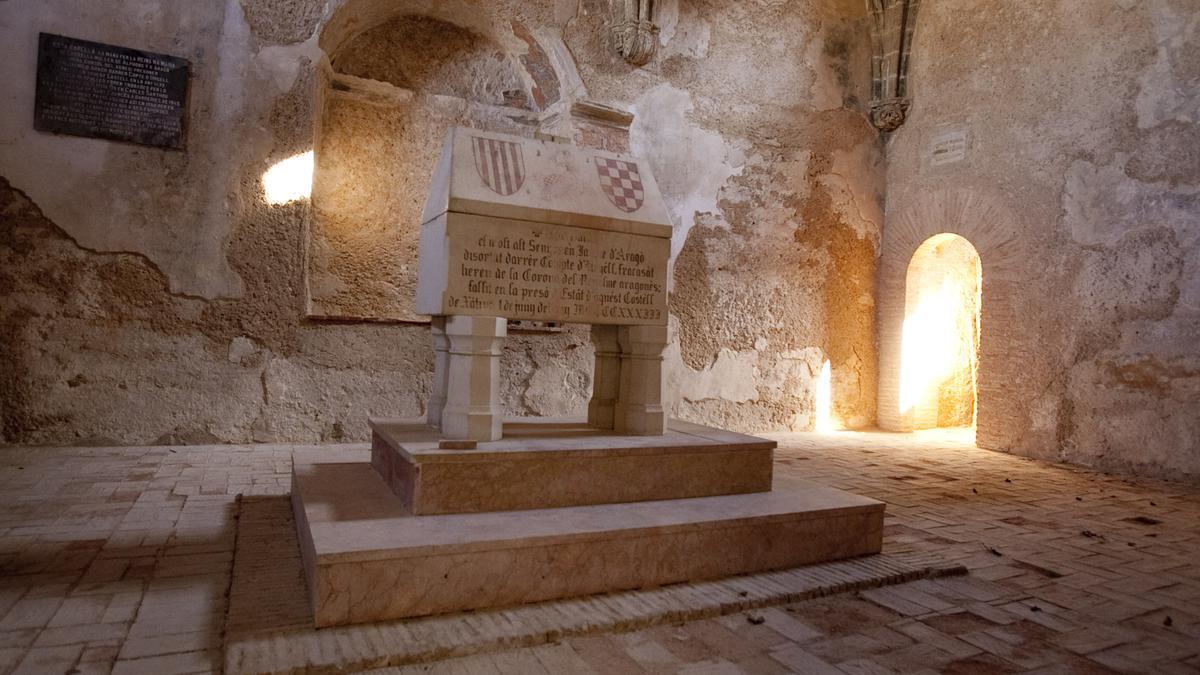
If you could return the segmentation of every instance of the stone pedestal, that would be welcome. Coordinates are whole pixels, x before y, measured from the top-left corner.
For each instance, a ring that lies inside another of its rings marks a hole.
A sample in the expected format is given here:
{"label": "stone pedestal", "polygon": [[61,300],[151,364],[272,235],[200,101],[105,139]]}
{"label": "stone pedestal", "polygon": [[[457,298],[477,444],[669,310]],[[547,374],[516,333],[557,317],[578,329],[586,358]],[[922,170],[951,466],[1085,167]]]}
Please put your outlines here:
{"label": "stone pedestal", "polygon": [[588,408],[588,424],[597,429],[614,429],[615,408],[620,390],[621,353],[618,338],[618,327],[610,325],[594,325],[591,329],[591,337],[595,351],[593,379],[593,391]]}
{"label": "stone pedestal", "polygon": [[431,319],[431,334],[434,353],[434,370],[431,396],[427,405],[427,412],[426,421],[429,426],[436,428],[440,428],[442,424],[442,416],[446,401],[448,381],[449,342],[446,332],[446,317],[436,316]]}
{"label": "stone pedestal", "polygon": [[618,336],[621,353],[619,394],[614,413],[614,429],[619,433],[634,435],[662,435],[666,427],[666,419],[662,405],[663,353],[667,345],[667,326],[620,326]]}
{"label": "stone pedestal", "polygon": [[446,401],[441,417],[441,430],[444,438],[489,441],[500,439],[503,417],[500,395],[499,363],[507,328],[506,319],[496,317],[450,316],[445,318],[445,332],[448,342]]}
{"label": "stone pedestal", "polygon": [[[507,322],[504,318],[469,316],[438,316],[430,323],[435,359],[433,389],[428,405],[426,424],[441,429],[443,438],[494,442],[501,437],[503,412],[499,394],[499,362],[507,332]],[[667,326],[631,326],[593,325],[591,333],[596,352],[592,395],[588,407],[588,422],[593,428],[638,436],[664,435],[666,429],[666,418],[662,403],[663,355],[667,342]]]}

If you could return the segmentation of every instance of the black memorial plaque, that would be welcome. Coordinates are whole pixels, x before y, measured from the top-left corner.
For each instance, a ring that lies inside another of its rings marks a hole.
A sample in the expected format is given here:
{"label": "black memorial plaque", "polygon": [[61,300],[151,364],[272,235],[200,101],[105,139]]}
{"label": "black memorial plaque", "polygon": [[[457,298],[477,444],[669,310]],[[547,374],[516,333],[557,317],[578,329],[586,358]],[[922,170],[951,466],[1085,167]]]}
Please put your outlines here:
{"label": "black memorial plaque", "polygon": [[184,148],[190,63],[182,58],[42,33],[39,42],[34,127],[40,131],[106,139],[177,149]]}

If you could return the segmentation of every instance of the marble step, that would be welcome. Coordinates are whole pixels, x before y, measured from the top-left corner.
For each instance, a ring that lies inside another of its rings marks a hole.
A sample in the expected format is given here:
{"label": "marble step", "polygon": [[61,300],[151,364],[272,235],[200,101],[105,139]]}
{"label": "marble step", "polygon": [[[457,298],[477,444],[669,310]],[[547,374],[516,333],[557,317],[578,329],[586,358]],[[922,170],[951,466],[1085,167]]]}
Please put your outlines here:
{"label": "marble step", "polygon": [[414,516],[368,464],[368,452],[300,451],[295,454],[292,498],[315,624],[320,627],[506,606],[767,571],[878,553],[882,547],[883,503],[827,487],[801,481],[778,481],[771,492],[661,501],[487,513]]}
{"label": "marble step", "polygon": [[502,440],[480,443],[472,450],[440,450],[438,431],[419,422],[370,420],[373,435],[371,464],[412,514],[423,515],[538,509],[765,492],[771,489],[774,441],[671,419],[664,436],[626,436],[589,428],[583,420],[541,419],[511,419],[504,424]]}

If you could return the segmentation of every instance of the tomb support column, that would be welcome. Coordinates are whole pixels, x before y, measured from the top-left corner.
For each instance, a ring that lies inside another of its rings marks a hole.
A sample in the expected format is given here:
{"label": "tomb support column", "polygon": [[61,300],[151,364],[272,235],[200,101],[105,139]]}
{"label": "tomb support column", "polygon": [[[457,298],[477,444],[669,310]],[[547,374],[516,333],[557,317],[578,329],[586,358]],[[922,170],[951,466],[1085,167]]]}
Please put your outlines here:
{"label": "tomb support column", "polygon": [[615,407],[614,428],[618,433],[634,435],[662,435],[666,429],[666,418],[662,406],[663,354],[667,345],[667,326],[621,326],[617,334],[621,351],[620,380],[618,400]]}
{"label": "tomb support column", "polygon": [[618,338],[619,326],[609,325],[591,325],[591,338],[595,351],[595,361],[593,377],[593,391],[588,407],[588,426],[600,429],[613,429],[615,408],[620,391],[621,350]]}
{"label": "tomb support column", "polygon": [[449,342],[446,332],[446,316],[434,316],[431,320],[431,334],[434,352],[434,367],[432,391],[427,407],[427,425],[440,428],[442,424],[442,415],[446,404],[449,351]]}
{"label": "tomb support column", "polygon": [[448,339],[448,356],[446,386],[446,402],[441,418],[442,435],[448,439],[468,439],[480,441],[499,440],[501,436],[503,413],[500,398],[499,364],[507,329],[507,319],[495,317],[450,316],[445,319],[445,333]]}

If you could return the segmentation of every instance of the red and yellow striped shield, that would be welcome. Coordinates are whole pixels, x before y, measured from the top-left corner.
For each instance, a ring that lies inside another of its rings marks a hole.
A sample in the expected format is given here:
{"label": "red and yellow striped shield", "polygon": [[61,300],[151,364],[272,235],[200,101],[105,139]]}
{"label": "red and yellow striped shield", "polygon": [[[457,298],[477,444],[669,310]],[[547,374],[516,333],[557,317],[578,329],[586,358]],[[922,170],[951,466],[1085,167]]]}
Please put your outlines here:
{"label": "red and yellow striped shield", "polygon": [[521,145],[515,142],[503,141],[479,137],[472,137],[473,143],[475,164],[478,174],[485,185],[500,196],[508,196],[520,189],[524,181],[525,171]]}

